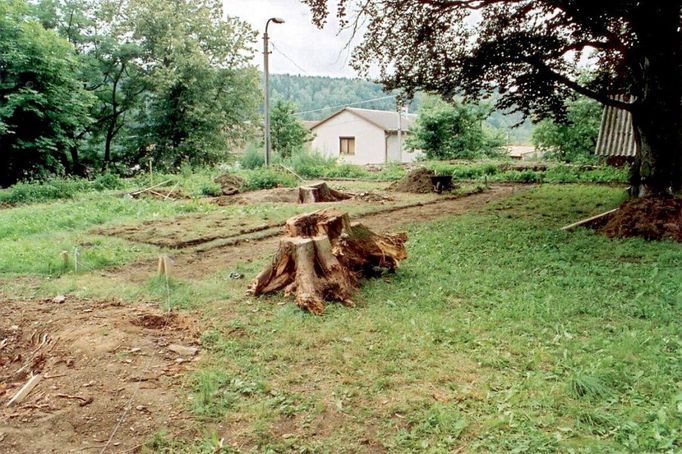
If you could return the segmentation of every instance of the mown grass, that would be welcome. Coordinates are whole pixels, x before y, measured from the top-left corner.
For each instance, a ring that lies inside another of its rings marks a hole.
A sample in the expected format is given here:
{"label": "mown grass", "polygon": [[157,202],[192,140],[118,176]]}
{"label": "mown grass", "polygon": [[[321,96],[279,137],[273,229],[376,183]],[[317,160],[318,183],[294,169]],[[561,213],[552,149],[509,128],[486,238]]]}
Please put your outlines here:
{"label": "mown grass", "polygon": [[[399,453],[502,452],[677,452],[682,450],[682,246],[674,243],[608,239],[587,230],[565,233],[559,227],[616,206],[624,199],[623,189],[586,185],[542,185],[453,218],[409,227],[409,257],[397,272],[364,282],[354,310],[331,304],[325,317],[308,316],[280,295],[257,299],[244,296],[248,281],[270,258],[235,266],[247,279],[231,281],[223,268],[196,280],[153,280],[139,284],[123,283],[95,275],[68,275],[32,284],[30,291],[53,296],[55,289],[91,297],[99,295],[158,301],[161,306],[191,309],[206,327],[202,337],[203,358],[180,393],[202,434],[195,440],[180,440],[160,430],[145,448],[148,452],[299,452],[346,453],[386,451]],[[83,225],[212,209],[195,202],[163,203],[147,200],[122,205],[103,196],[54,205],[38,205],[3,211],[13,217],[2,223],[0,246],[50,237],[50,221],[62,235],[72,235]],[[11,289],[28,292],[18,280]]]}
{"label": "mown grass", "polygon": [[188,213],[213,211],[218,207],[199,200],[189,201],[165,201],[150,199],[135,199],[122,197],[118,192],[109,191],[98,193],[86,193],[59,203],[26,205],[0,211],[0,273],[59,274],[64,271],[59,253],[66,250],[73,257],[74,249],[78,247],[84,271],[108,266],[124,264],[159,250],[152,247],[111,237],[95,236],[87,231],[97,225],[122,223],[133,220],[140,221]]}
{"label": "mown grass", "polygon": [[[202,340],[208,355],[188,383],[189,406],[208,435],[191,446],[158,436],[154,446],[170,451],[221,452],[217,440],[224,439],[222,452],[452,452],[676,452],[682,449],[682,326],[682,246],[674,243],[608,239],[583,229],[569,234],[558,228],[585,215],[618,205],[623,199],[622,190],[606,187],[544,185],[463,216],[410,227],[409,258],[396,274],[365,282],[355,310],[332,305],[324,317],[306,315],[278,296],[254,300],[242,297],[230,302],[195,306],[211,320]],[[256,271],[265,260],[248,266]]]}

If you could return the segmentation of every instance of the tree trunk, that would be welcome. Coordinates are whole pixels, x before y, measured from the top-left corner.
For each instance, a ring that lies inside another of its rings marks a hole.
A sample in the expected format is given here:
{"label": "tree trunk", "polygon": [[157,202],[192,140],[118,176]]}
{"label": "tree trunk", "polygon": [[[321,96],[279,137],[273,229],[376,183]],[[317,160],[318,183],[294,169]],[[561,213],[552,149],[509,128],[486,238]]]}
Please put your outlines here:
{"label": "tree trunk", "polygon": [[404,244],[407,239],[406,234],[376,234],[360,224],[351,224],[348,215],[332,208],[293,217],[286,222],[285,231],[290,237],[281,242],[278,250],[270,265],[259,274],[250,287],[250,292],[256,296],[284,289],[286,295],[295,294],[297,306],[315,314],[323,314],[327,301],[338,301],[347,306],[354,306],[351,296],[358,286],[359,278],[372,272],[375,266],[393,270],[407,257]]}
{"label": "tree trunk", "polygon": [[642,1],[641,13],[633,27],[639,40],[640,55],[634,55],[638,64],[637,72],[640,79],[634,88],[637,99],[633,107],[633,121],[640,147],[640,153],[636,164],[638,168],[634,171],[636,191],[637,195],[653,195],[680,191],[682,180],[681,112],[680,105],[682,93],[680,79],[680,35],[678,29],[680,22],[680,2],[658,2],[654,5]]}
{"label": "tree trunk", "polygon": [[332,202],[347,200],[353,196],[339,191],[334,190],[328,187],[326,183],[322,182],[306,186],[299,187],[299,203],[309,203]]}

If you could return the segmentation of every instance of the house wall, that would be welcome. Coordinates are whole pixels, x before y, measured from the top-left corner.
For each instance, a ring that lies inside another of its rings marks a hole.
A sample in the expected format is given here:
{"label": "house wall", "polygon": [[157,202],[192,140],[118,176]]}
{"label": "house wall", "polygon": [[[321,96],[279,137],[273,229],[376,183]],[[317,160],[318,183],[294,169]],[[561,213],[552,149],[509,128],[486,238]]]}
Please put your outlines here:
{"label": "house wall", "polygon": [[[312,150],[326,156],[338,158],[342,161],[355,164],[380,164],[385,162],[385,155],[386,147],[385,132],[380,128],[350,112],[345,111],[312,130],[316,137],[312,141]],[[346,155],[340,156],[340,137],[355,137],[355,155],[351,156]]]}
{"label": "house wall", "polygon": [[408,152],[405,147],[405,141],[407,137],[407,133],[403,133],[401,138],[403,150],[401,155],[398,151],[399,147],[397,132],[387,136],[387,142],[389,162],[395,162],[410,163],[415,161],[422,153],[418,151],[414,152]]}

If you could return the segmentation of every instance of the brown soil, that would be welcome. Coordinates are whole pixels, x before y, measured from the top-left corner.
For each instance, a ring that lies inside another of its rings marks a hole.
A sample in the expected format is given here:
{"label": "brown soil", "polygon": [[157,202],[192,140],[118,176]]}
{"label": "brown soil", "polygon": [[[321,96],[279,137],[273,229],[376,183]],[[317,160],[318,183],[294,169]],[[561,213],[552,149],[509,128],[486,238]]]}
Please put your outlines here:
{"label": "brown soil", "polygon": [[660,240],[667,239],[682,242],[682,199],[669,196],[664,197],[651,197],[635,198],[624,203],[618,210],[599,222],[594,228],[610,237],[642,237],[649,240]]}
{"label": "brown soil", "polygon": [[242,178],[234,175],[224,174],[214,179],[214,182],[220,185],[221,187],[222,194],[227,196],[236,194],[240,192],[247,182]]}
{"label": "brown soil", "polygon": [[221,206],[226,206],[236,204],[270,203],[298,203],[298,188],[274,188],[272,189],[262,190],[243,193],[237,196],[226,196],[214,198],[213,202]]}
{"label": "brown soil", "polygon": [[[282,239],[280,227],[274,227],[273,229],[259,233],[256,237],[200,251],[183,251],[173,256],[174,261],[173,276],[182,279],[204,278],[208,275],[222,271],[231,271],[238,263],[249,262],[264,257],[269,257]],[[513,185],[498,185],[485,192],[461,197],[444,199],[411,207],[390,209],[371,215],[353,217],[354,221],[358,221],[367,227],[379,233],[395,231],[408,224],[428,221],[458,214],[483,206],[491,201],[510,196],[517,188]],[[147,260],[109,271],[113,277],[122,277],[127,280],[137,282],[144,282],[153,276],[156,271],[157,260]]]}
{"label": "brown soil", "polygon": [[[172,343],[188,345],[197,344],[198,334],[190,317],[174,314],[168,315],[150,307],[135,307],[115,302],[84,301],[67,298],[65,302],[41,301],[3,301],[0,305],[0,342],[6,340],[0,352],[0,453],[72,452],[92,449],[97,453],[107,445],[107,452],[138,451],[151,435],[162,428],[179,437],[194,435],[188,418],[177,394],[182,376],[192,358],[182,358],[165,348]],[[7,408],[7,403],[32,375],[40,374],[42,378],[38,384],[21,403]]]}
{"label": "brown soil", "polygon": [[427,193],[434,192],[433,184],[431,178],[435,174],[431,171],[422,167],[409,172],[406,176],[389,186],[389,191],[416,193]]}

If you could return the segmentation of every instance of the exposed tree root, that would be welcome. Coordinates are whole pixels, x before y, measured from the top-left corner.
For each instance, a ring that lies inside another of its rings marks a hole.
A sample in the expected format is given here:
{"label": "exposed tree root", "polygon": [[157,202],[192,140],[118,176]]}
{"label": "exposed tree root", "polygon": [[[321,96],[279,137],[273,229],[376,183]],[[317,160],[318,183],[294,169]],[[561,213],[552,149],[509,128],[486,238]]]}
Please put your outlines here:
{"label": "exposed tree root", "polygon": [[352,294],[358,287],[360,277],[371,273],[376,266],[394,271],[407,256],[405,245],[407,234],[376,234],[358,222],[351,224],[348,214],[333,209],[327,209],[289,218],[284,230],[290,237],[281,241],[278,250],[271,263],[256,278],[250,287],[250,292],[256,296],[281,290],[287,295],[295,294],[296,305],[317,315],[324,313],[326,301],[337,301],[347,306],[353,307]]}

